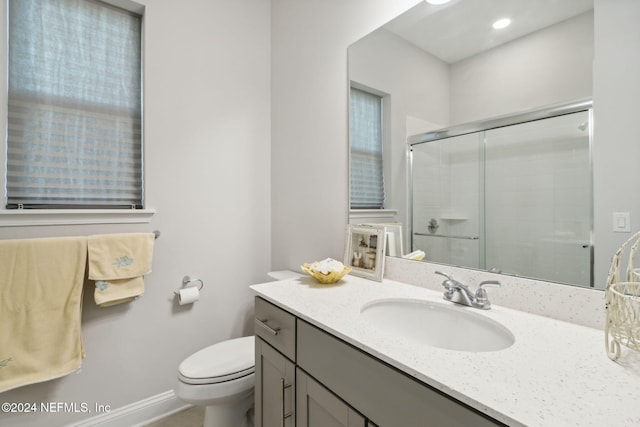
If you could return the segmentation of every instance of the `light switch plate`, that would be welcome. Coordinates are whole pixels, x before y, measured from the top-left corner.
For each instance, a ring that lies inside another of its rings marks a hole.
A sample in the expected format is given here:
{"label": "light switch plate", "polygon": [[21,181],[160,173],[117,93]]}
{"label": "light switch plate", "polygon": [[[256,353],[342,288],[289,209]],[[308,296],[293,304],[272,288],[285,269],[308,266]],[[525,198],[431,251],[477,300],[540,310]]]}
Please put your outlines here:
{"label": "light switch plate", "polygon": [[630,216],[630,212],[613,212],[613,232],[631,232]]}

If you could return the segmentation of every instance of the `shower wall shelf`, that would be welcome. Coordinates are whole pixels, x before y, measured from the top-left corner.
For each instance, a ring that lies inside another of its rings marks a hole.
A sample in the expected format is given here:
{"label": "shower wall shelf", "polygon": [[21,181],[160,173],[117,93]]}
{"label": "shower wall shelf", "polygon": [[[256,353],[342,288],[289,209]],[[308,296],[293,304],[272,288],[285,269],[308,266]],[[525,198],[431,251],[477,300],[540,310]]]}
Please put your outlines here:
{"label": "shower wall shelf", "polygon": [[441,220],[460,221],[468,220],[468,216],[463,214],[457,213],[445,213],[440,215]]}

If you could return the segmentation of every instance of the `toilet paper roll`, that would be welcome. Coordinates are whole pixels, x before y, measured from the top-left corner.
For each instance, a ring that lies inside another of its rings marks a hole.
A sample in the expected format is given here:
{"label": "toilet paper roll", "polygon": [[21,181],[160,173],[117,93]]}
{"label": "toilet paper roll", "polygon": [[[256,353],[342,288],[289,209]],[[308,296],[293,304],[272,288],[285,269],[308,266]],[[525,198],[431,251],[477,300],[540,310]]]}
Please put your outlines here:
{"label": "toilet paper roll", "polygon": [[199,299],[199,291],[197,287],[190,286],[179,290],[178,295],[179,304],[184,305],[193,303]]}

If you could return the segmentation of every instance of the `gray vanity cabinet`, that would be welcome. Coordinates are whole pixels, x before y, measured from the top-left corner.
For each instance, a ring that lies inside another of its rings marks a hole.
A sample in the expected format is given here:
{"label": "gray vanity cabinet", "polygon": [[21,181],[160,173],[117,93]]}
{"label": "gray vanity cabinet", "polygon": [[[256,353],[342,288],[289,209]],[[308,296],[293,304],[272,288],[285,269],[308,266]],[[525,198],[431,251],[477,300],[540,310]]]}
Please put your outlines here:
{"label": "gray vanity cabinet", "polygon": [[256,390],[255,421],[256,427],[294,426],[301,427],[483,427],[504,425],[434,389],[309,323],[256,296]]}
{"label": "gray vanity cabinet", "polygon": [[296,368],[296,407],[297,427],[366,427],[366,421],[364,417],[342,401],[299,368]]}
{"label": "gray vanity cabinet", "polygon": [[255,298],[255,327],[256,341],[255,364],[255,415],[254,422],[256,427],[295,427],[295,331],[296,319],[291,314],[259,298]]}

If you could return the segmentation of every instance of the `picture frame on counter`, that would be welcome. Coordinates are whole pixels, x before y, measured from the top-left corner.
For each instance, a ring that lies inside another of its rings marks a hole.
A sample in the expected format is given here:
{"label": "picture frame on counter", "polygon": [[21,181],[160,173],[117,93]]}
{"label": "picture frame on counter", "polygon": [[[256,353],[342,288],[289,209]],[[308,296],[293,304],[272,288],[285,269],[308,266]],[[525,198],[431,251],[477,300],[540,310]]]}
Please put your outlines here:
{"label": "picture frame on counter", "polygon": [[384,225],[348,225],[346,234],[345,245],[344,264],[352,268],[351,273],[353,275],[378,281],[382,281],[384,270],[384,261],[386,242],[386,230]]}

